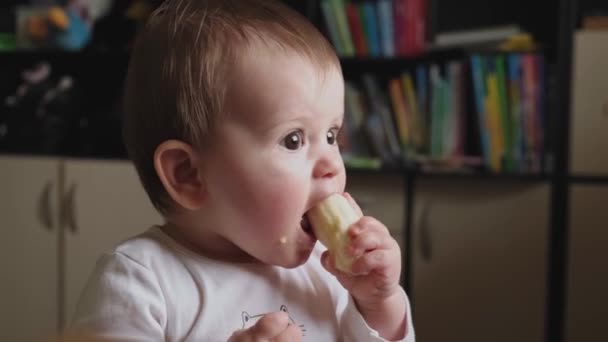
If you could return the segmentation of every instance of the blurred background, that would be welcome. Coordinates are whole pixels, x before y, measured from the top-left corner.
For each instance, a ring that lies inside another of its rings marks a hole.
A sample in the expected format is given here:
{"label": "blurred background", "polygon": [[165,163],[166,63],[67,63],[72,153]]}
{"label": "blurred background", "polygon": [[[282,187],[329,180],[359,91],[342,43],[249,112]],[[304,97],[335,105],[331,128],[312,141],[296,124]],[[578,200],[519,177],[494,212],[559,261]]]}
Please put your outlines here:
{"label": "blurred background", "polygon": [[[308,18],[334,46],[340,58],[346,83],[345,124],[340,140],[348,175],[347,187],[366,212],[384,222],[403,249],[403,283],[410,296],[419,342],[469,341],[574,342],[602,339],[608,308],[608,212],[605,205],[608,195],[608,72],[608,1],[604,0],[293,0],[285,2]],[[150,205],[124,150],[120,136],[122,84],[134,35],[161,0],[5,0],[0,3],[0,229],[0,340],[31,341],[57,334],[67,326],[79,294],[100,252],[162,220]]]}

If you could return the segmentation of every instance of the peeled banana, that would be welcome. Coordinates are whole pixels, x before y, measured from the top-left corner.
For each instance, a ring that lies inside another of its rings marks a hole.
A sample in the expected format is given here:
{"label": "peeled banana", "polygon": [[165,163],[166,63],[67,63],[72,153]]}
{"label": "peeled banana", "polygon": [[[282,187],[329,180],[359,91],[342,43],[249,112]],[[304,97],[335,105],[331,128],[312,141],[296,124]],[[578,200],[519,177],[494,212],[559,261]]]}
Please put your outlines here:
{"label": "peeled banana", "polygon": [[307,217],[318,240],[330,251],[330,255],[334,258],[334,262],[337,269],[347,273],[351,273],[351,267],[355,258],[347,253],[346,247],[348,240],[347,230],[351,225],[359,220],[361,216],[354,210],[346,198],[340,194],[336,193],[325,199],[316,206],[309,210]]}

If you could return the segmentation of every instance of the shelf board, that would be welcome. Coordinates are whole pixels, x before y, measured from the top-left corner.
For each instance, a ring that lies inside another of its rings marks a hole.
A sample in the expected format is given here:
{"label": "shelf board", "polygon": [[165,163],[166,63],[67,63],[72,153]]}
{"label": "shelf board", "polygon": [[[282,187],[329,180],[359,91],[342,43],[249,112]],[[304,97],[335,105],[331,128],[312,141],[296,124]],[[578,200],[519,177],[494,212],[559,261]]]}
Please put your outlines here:
{"label": "shelf board", "polygon": [[608,185],[608,175],[602,176],[604,175],[586,175],[574,174],[569,177],[569,182],[572,184],[579,184],[600,185]]}
{"label": "shelf board", "polygon": [[435,63],[464,57],[466,55],[464,49],[442,49],[425,52],[424,54],[414,56],[384,57],[340,57],[340,61],[343,71],[347,73],[358,72],[377,72],[401,70],[408,68],[414,67],[421,64]]}
{"label": "shelf board", "polygon": [[548,174],[500,173],[478,172],[450,171],[427,171],[394,167],[385,167],[377,169],[353,168],[348,166],[346,174],[357,175],[383,176],[398,175],[414,177],[425,179],[468,180],[512,181],[523,182],[546,182],[551,180],[552,176]]}
{"label": "shelf board", "polygon": [[551,175],[540,173],[542,174],[510,173],[500,173],[478,172],[438,172],[416,171],[412,171],[413,175],[421,178],[440,179],[484,180],[499,181],[533,182],[547,182],[552,179]]}

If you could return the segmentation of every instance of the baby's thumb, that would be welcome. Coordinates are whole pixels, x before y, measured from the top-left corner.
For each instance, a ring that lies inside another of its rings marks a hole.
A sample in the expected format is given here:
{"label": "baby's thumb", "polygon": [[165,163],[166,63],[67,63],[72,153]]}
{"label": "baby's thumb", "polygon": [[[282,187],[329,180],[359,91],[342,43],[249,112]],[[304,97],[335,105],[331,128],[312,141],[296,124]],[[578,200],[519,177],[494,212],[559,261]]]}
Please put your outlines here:
{"label": "baby's thumb", "polygon": [[321,263],[324,268],[330,273],[335,276],[338,274],[338,270],[336,269],[334,261],[329,251],[327,250],[322,253],[321,258]]}
{"label": "baby's thumb", "polygon": [[250,330],[250,333],[254,340],[269,340],[273,339],[281,334],[288,326],[289,322],[289,318],[287,314],[283,312],[275,312],[264,315]]}
{"label": "baby's thumb", "polygon": [[228,342],[253,341],[266,341],[273,340],[287,329],[289,321],[289,318],[287,314],[283,312],[273,312],[265,315],[257,321],[255,325],[247,329],[242,329],[233,333]]}

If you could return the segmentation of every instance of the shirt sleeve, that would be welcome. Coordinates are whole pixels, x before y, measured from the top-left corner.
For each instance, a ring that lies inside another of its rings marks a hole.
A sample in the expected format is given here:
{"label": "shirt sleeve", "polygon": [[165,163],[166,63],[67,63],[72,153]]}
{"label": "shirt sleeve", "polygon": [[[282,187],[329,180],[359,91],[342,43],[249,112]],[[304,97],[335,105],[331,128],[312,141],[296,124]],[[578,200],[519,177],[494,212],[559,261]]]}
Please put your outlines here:
{"label": "shirt sleeve", "polygon": [[[378,332],[370,327],[356,307],[354,300],[351,295],[347,295],[345,301],[347,303],[343,303],[338,307],[344,307],[344,310],[341,315],[341,321],[342,333],[345,341],[367,341],[374,342],[387,341],[380,336]],[[409,300],[404,290],[400,289],[406,301],[406,325],[403,339],[399,340],[399,342],[415,342],[415,334]]]}
{"label": "shirt sleeve", "polygon": [[139,341],[164,340],[164,328],[166,324],[166,307],[159,284],[155,276],[150,270],[127,255],[118,252],[106,255],[99,260],[93,273],[80,298],[72,324],[72,330],[84,335],[102,338],[106,340],[129,341]]}

